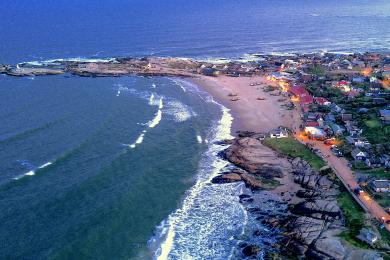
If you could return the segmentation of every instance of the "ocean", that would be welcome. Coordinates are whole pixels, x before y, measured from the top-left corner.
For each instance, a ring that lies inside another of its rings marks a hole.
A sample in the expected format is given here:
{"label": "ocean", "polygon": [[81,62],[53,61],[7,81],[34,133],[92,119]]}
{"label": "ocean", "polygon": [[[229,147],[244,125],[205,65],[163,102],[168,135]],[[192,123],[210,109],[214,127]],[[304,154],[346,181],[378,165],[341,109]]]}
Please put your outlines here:
{"label": "ocean", "polygon": [[[231,138],[230,128],[232,120],[229,110],[220,105],[194,84],[177,78],[122,77],[118,78],[84,78],[67,75],[18,78],[0,76],[0,258],[19,259],[154,259],[227,259],[236,257],[238,243],[248,238],[247,233],[253,223],[237,199],[244,188],[241,184],[212,185],[209,179],[230,165],[216,155],[224,148],[216,141]],[[209,0],[189,1],[179,0],[157,1],[86,1],[2,0],[0,4],[0,63],[14,63],[62,58],[99,59],[122,56],[139,56],[151,55],[188,57],[202,59],[247,57],[256,53],[283,53],[324,51],[343,52],[388,51],[390,47],[390,2],[386,0],[373,1],[363,0],[328,1],[312,0],[265,0],[223,1]]]}

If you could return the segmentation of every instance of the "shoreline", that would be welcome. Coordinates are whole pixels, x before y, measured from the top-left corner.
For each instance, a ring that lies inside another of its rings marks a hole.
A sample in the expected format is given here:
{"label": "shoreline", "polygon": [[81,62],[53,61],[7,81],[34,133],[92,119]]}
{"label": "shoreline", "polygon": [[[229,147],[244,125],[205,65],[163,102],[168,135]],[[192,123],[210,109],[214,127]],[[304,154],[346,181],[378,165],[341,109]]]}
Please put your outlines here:
{"label": "shoreline", "polygon": [[[289,99],[280,93],[271,95],[263,90],[263,87],[270,85],[275,85],[275,83],[268,81],[264,76],[242,77],[236,77],[220,76],[216,77],[200,76],[189,78],[185,79],[196,84],[202,89],[211,95],[219,103],[229,109],[233,117],[232,131],[232,135],[236,136],[238,131],[248,131],[260,133],[267,133],[280,126],[292,128],[293,124],[293,111],[285,109],[281,105],[288,103]],[[256,83],[259,85],[250,86]],[[260,98],[265,100],[259,100]],[[239,100],[233,101],[235,99]]]}

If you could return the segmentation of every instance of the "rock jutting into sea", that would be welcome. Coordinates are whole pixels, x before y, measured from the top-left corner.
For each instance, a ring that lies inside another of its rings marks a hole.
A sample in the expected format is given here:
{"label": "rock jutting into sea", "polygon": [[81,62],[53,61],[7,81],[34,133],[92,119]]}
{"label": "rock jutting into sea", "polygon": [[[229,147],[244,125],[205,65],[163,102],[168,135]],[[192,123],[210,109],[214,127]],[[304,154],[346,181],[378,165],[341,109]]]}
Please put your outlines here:
{"label": "rock jutting into sea", "polygon": [[[220,184],[234,182],[243,181],[252,192],[240,195],[240,202],[244,205],[245,209],[270,230],[273,230],[278,237],[276,244],[268,247],[264,253],[270,257],[278,254],[284,257],[294,256],[299,258],[316,259],[356,259],[364,256],[365,259],[381,259],[376,252],[369,250],[356,250],[344,244],[338,235],[346,229],[343,215],[335,197],[339,194],[339,186],[337,182],[332,181],[326,176],[311,168],[309,164],[300,158],[288,158],[281,156],[262,144],[261,139],[264,135],[253,133],[245,133],[229,142],[230,146],[220,155],[236,167],[215,177],[211,182]],[[272,200],[275,209],[282,208],[287,203],[286,210],[276,210],[271,213],[264,210],[264,202],[256,201],[256,194],[258,190],[269,190],[280,197],[281,201]],[[262,251],[261,245],[244,243],[243,242],[241,248],[242,257],[257,257]],[[283,191],[277,191],[277,186],[283,182],[289,192]],[[254,236],[263,234],[260,230],[254,232]],[[282,181],[290,176],[291,182]]]}

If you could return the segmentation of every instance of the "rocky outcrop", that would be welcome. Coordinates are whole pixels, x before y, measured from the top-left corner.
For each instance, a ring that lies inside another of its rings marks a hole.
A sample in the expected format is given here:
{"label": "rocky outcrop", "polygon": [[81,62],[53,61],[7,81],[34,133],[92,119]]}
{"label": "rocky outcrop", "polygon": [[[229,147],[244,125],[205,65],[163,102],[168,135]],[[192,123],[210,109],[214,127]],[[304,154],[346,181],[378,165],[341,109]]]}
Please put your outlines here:
{"label": "rocky outcrop", "polygon": [[336,202],[337,201],[332,200],[328,200],[316,199],[315,200],[305,201],[298,204],[293,207],[292,212],[293,213],[299,215],[308,216],[312,218],[318,219],[325,220],[339,219],[341,216],[341,211],[339,207]]}
{"label": "rocky outcrop", "polygon": [[274,152],[266,147],[257,139],[250,137],[245,137],[241,138],[237,138],[235,141],[224,153],[227,160],[250,173],[251,174],[257,174],[263,177],[268,178],[278,177],[279,178],[283,177],[282,169],[280,165],[277,160],[273,160],[277,157]]}
{"label": "rocky outcrop", "polygon": [[243,256],[244,255],[246,257],[252,257],[257,256],[260,252],[261,251],[259,247],[255,245],[248,245],[246,246],[242,249]]}
{"label": "rocky outcrop", "polygon": [[[338,235],[344,228],[342,212],[337,203],[336,197],[338,193],[338,184],[328,178],[329,169],[319,172],[315,170],[305,161],[300,158],[290,159],[284,164],[285,158],[281,158],[275,152],[264,146],[261,142],[263,135],[250,132],[240,132],[239,137],[223,144],[231,145],[220,155],[238,168],[224,173],[214,178],[212,183],[227,183],[242,181],[253,191],[251,195],[241,194],[239,200],[251,216],[267,228],[252,232],[257,238],[266,236],[271,232],[277,232],[279,238],[277,243],[262,242],[262,247],[270,246],[263,251],[273,253],[278,252],[282,254],[282,259],[290,256],[300,259],[324,259],[328,260],[349,259],[351,250],[344,247]],[[290,184],[294,189],[281,189],[279,196],[280,201],[274,201],[260,200],[256,195],[256,190],[265,188],[265,183],[281,177],[289,178]],[[255,243],[242,243],[240,251],[245,258],[256,258],[261,250]],[[264,209],[267,203],[271,207]],[[294,197],[294,204],[290,201]]]}
{"label": "rocky outcrop", "polygon": [[317,239],[326,227],[326,223],[325,220],[311,218],[309,217],[302,216],[297,218],[289,223],[288,230],[290,231],[291,237],[300,242],[308,246],[313,243],[313,241]]}
{"label": "rocky outcrop", "polygon": [[276,153],[263,145],[259,139],[260,134],[255,134],[251,132],[243,133],[244,137],[239,137],[231,141],[225,141],[219,144],[226,145],[230,145],[227,149],[219,154],[220,156],[229,161],[238,168],[234,170],[217,176],[212,179],[212,183],[229,183],[238,181],[242,181],[249,187],[255,190],[258,189],[269,189],[274,187],[278,182],[272,180],[275,178],[283,178],[285,170]]}
{"label": "rocky outcrop", "polygon": [[217,176],[212,179],[211,182],[217,184],[230,183],[240,181],[242,180],[241,175],[237,173],[233,172],[229,173],[228,173],[220,175]]}

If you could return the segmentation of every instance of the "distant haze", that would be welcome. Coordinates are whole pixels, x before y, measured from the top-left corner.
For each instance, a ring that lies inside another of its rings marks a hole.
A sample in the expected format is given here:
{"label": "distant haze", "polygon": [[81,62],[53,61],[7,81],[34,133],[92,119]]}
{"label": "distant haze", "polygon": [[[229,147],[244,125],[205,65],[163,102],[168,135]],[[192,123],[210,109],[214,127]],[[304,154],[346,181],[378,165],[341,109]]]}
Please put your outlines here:
{"label": "distant haze", "polygon": [[219,1],[202,0],[190,1],[179,0],[157,1],[89,1],[63,0],[55,1],[33,0],[24,1],[2,0],[0,6],[1,26],[0,62],[8,62],[65,57],[87,57],[96,56],[101,57],[131,55],[159,55],[201,57],[224,57],[239,56],[247,53],[270,52],[306,52],[322,50],[343,51],[390,50],[390,2],[386,0],[373,1],[369,0],[324,1],[320,0],[275,0],[237,1],[233,0]]}

